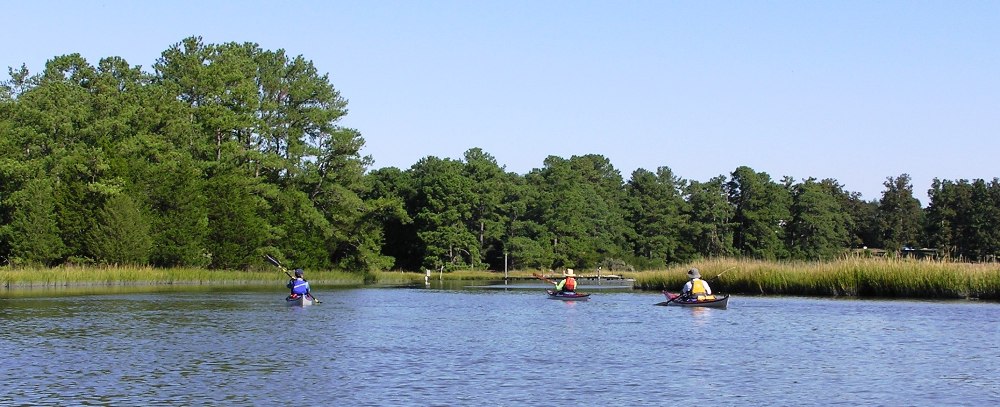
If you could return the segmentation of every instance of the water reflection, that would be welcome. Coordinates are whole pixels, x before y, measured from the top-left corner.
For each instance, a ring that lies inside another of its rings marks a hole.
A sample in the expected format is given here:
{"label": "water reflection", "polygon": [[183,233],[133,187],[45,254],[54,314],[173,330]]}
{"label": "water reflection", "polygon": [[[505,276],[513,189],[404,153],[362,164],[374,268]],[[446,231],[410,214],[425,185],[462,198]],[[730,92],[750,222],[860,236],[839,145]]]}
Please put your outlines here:
{"label": "water reflection", "polygon": [[699,327],[704,327],[710,323],[711,316],[715,312],[720,312],[721,310],[712,309],[700,307],[689,307],[690,312],[693,317],[693,325]]}

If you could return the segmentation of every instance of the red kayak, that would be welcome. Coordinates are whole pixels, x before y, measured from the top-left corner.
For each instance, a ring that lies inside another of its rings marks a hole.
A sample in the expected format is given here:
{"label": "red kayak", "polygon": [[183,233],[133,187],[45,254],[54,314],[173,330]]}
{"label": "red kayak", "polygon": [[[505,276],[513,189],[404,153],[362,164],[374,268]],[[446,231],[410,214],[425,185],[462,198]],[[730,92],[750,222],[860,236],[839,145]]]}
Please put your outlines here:
{"label": "red kayak", "polygon": [[668,306],[699,307],[720,308],[725,309],[727,307],[729,296],[728,294],[722,295],[713,295],[711,299],[699,300],[683,297],[679,295],[665,291],[663,291],[664,295],[668,298],[668,301],[662,302],[655,305]]}

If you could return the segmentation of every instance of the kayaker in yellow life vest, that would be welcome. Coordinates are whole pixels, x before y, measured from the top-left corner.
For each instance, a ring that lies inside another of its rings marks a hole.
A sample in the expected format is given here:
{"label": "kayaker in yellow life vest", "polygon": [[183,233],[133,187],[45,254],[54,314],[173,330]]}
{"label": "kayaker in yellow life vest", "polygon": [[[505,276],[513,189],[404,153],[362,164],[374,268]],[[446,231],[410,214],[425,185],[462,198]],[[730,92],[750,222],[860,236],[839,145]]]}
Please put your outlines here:
{"label": "kayaker in yellow life vest", "polygon": [[555,285],[555,292],[560,293],[574,293],[577,286],[573,269],[567,269],[563,274],[565,278]]}
{"label": "kayaker in yellow life vest", "polygon": [[702,301],[715,299],[715,298],[708,283],[701,279],[700,271],[696,268],[691,268],[687,273],[689,280],[683,287],[681,294],[685,299]]}

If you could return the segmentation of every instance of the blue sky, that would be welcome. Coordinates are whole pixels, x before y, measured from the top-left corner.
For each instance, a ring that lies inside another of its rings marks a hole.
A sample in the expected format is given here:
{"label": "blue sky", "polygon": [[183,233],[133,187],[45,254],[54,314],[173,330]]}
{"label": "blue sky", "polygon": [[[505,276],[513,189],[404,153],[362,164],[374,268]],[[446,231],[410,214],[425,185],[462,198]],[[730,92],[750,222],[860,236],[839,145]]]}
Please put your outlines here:
{"label": "blue sky", "polygon": [[832,178],[869,200],[880,198],[885,178],[911,174],[915,195],[924,204],[932,179],[990,179],[999,176],[996,157],[1000,144],[1000,1],[611,1],[108,1],[25,1],[4,3],[5,22],[0,27],[0,65],[41,71],[46,60],[61,54],[80,53],[94,65],[103,57],[119,56],[148,70],[163,50],[189,36],[202,36],[206,43],[250,42],[310,59],[350,103],[343,125],[360,130],[377,168],[391,166],[406,169],[426,156],[459,159],[468,148],[481,147],[509,171],[523,174],[542,165],[546,156],[605,155],[627,181],[634,169],[667,166],[684,179],[704,181],[745,165],[776,178]]}

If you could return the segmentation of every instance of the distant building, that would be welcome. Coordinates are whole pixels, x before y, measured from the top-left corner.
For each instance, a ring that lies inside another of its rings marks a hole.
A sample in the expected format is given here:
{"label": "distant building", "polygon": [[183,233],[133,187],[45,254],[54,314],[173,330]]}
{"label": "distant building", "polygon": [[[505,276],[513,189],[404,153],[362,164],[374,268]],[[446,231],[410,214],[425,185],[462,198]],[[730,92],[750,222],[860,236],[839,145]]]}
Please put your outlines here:
{"label": "distant building", "polygon": [[916,248],[904,247],[901,251],[901,257],[908,258],[925,259],[923,258],[935,259],[939,258],[937,249],[927,248]]}
{"label": "distant building", "polygon": [[[929,248],[915,248],[905,247],[896,253],[897,257],[919,259],[939,259],[939,253],[937,249]],[[851,250],[852,255],[862,257],[887,257],[892,253],[884,249],[882,249],[863,247],[863,248]]]}

